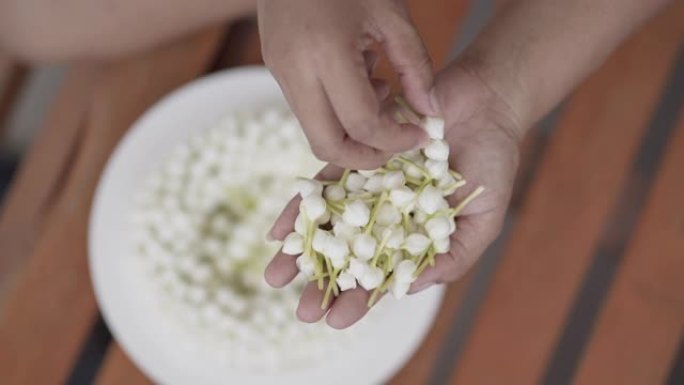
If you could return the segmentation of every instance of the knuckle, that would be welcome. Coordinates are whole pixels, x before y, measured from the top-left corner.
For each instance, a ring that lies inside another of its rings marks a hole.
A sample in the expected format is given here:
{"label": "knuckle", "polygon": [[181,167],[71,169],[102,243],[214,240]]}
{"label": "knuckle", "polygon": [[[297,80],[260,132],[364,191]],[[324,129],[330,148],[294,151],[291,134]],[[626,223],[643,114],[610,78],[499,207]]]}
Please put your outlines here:
{"label": "knuckle", "polygon": [[336,160],[336,153],[333,149],[317,144],[311,144],[311,150],[315,157],[322,161],[328,162],[332,162]]}

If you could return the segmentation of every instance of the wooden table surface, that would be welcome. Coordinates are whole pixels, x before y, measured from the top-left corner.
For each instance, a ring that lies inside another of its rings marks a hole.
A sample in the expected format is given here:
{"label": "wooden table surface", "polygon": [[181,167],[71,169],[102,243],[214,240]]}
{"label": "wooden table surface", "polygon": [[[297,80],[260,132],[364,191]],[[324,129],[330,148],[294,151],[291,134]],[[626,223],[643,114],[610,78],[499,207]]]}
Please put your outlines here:
{"label": "wooden table surface", "polygon": [[[524,140],[520,176],[506,229],[499,240],[467,278],[449,287],[435,324],[418,350],[389,383],[393,384],[638,384],[683,383],[684,277],[684,115],[681,108],[684,97],[684,2],[676,3],[640,30]],[[133,384],[150,382],[128,359],[115,341],[98,341],[96,330],[103,329],[88,274],[86,243],[90,204],[103,167],[123,133],[150,105],[174,89],[206,73],[232,66],[262,62],[253,19],[225,26],[215,26],[167,46],[111,63],[84,63],[72,65],[44,123],[20,165],[0,212],[0,384],[41,384],[66,383]],[[437,65],[445,63],[455,33],[470,4],[465,0],[409,1],[417,25]],[[22,69],[0,56],[0,116]]]}

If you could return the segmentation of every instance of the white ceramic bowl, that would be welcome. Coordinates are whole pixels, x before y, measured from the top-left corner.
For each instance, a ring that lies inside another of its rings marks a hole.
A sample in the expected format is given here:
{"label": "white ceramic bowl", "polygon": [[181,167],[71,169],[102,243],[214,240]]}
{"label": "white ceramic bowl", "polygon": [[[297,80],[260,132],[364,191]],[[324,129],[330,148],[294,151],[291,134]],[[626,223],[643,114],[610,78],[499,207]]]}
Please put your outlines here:
{"label": "white ceramic bowl", "polygon": [[187,326],[170,319],[160,305],[160,299],[145,274],[142,264],[131,251],[129,218],[134,206],[133,198],[142,188],[144,181],[168,155],[170,150],[213,124],[229,112],[285,102],[277,84],[264,67],[246,67],[220,72],[197,80],[177,90],[156,104],[133,125],[110,158],[97,189],[91,213],[89,233],[89,252],[90,270],[97,299],[104,317],[115,338],[136,364],[157,383],[172,384],[375,384],[385,381],[404,364],[418,346],[431,325],[442,298],[443,289],[437,288],[397,301],[385,298],[381,314],[358,327],[358,335],[363,337],[351,341],[344,347],[345,355],[332,360],[324,360],[308,368],[289,370],[283,373],[260,374],[234,369],[197,342],[197,335],[188,330]]}

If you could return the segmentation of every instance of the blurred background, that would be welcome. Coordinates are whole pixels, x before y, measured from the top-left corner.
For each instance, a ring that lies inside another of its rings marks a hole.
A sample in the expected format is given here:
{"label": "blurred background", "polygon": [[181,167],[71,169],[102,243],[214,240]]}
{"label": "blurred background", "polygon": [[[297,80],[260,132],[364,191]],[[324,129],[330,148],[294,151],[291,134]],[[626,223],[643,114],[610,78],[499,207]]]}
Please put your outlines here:
{"label": "blurred background", "polygon": [[[643,28],[525,138],[517,187],[503,234],[463,282],[450,286],[435,324],[421,347],[389,383],[396,384],[611,384],[684,384],[684,124],[682,105],[684,98],[684,3],[677,2]],[[171,39],[165,45],[114,58],[56,64],[31,64],[0,50],[0,364],[0,384],[92,384],[149,383],[116,345],[97,311],[87,271],[85,239],[90,202],[103,165],[122,134],[143,111],[169,91],[201,75],[233,66],[262,63],[255,19],[240,10],[239,16]],[[437,66],[458,55],[503,1],[409,1],[413,16]],[[390,74],[385,63],[380,73]]]}

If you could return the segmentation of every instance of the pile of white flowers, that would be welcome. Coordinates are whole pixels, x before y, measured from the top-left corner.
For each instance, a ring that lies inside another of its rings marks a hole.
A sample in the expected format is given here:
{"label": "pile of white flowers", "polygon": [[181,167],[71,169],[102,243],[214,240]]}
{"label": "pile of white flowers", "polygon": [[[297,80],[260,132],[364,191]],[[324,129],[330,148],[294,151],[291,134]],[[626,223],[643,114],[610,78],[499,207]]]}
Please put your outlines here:
{"label": "pile of white flowers", "polygon": [[378,295],[388,290],[397,298],[404,296],[415,279],[429,265],[434,265],[436,255],[450,250],[450,235],[458,230],[455,219],[465,206],[484,190],[481,185],[452,209],[445,198],[467,183],[462,176],[449,168],[449,146],[444,140],[444,120],[427,116],[419,121],[430,137],[430,141],[423,149],[406,152],[393,157],[383,167],[368,171],[360,170],[356,171],[346,170],[339,181],[320,181],[312,179],[300,179],[298,191],[302,198],[295,224],[295,230],[285,238],[282,247],[284,253],[297,256],[296,263],[300,271],[312,281],[317,281],[321,291],[328,282],[321,308],[326,308],[332,296],[359,286],[368,291],[373,291],[368,303],[369,308],[376,300]]}
{"label": "pile of white flowers", "polygon": [[296,119],[285,108],[270,108],[260,112],[229,115],[208,131],[195,137],[173,150],[171,155],[149,179],[139,198],[134,216],[135,249],[151,272],[152,280],[163,296],[163,303],[195,330],[207,332],[228,350],[230,364],[264,370],[270,367],[290,367],[298,362],[308,364],[325,355],[320,353],[321,345],[332,346],[340,344],[323,344],[331,338],[325,325],[304,325],[295,318],[294,311],[305,280],[301,280],[283,289],[275,290],[264,284],[263,270],[278,247],[264,242],[264,236],[288,199],[287,191],[294,191],[295,175],[312,174],[323,165],[311,155]]}

